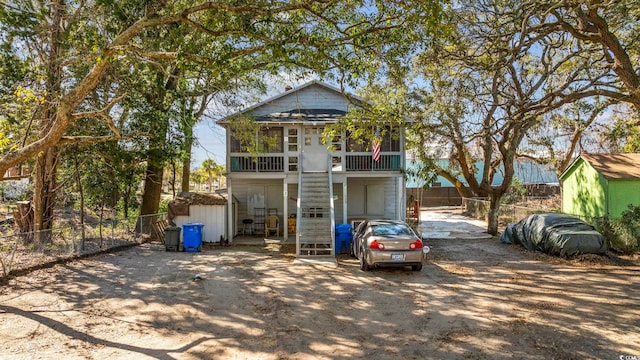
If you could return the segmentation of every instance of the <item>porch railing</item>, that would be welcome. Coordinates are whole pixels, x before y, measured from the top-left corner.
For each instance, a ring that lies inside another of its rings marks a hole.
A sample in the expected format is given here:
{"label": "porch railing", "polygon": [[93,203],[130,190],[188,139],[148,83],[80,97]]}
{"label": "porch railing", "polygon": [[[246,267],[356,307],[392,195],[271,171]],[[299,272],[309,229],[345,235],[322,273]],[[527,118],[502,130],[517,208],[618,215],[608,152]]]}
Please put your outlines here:
{"label": "porch railing", "polygon": [[397,171],[401,169],[401,157],[399,154],[395,155],[384,154],[380,156],[379,162],[374,161],[372,156],[370,153],[366,155],[346,155],[346,171]]}
{"label": "porch railing", "polygon": [[[230,156],[230,172],[285,172],[285,155],[260,155],[258,156]],[[382,154],[378,162],[374,161],[370,153],[363,153],[359,154],[347,154],[345,157],[345,171],[397,171],[401,170],[402,163],[400,154]],[[298,157],[298,167],[301,163],[301,159]]]}
{"label": "porch railing", "polygon": [[280,155],[281,156],[230,156],[230,171],[237,172],[284,172],[284,156]]}

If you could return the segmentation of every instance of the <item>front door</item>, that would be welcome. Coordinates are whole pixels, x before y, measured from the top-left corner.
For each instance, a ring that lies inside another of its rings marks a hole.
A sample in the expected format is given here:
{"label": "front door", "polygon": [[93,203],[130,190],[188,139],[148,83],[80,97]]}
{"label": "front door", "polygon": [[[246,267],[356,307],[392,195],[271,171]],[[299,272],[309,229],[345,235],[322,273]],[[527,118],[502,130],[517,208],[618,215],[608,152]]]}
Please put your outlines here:
{"label": "front door", "polygon": [[328,169],[328,153],[327,146],[323,144],[322,137],[323,127],[303,127],[302,155],[303,159],[302,163],[304,172],[326,172]]}

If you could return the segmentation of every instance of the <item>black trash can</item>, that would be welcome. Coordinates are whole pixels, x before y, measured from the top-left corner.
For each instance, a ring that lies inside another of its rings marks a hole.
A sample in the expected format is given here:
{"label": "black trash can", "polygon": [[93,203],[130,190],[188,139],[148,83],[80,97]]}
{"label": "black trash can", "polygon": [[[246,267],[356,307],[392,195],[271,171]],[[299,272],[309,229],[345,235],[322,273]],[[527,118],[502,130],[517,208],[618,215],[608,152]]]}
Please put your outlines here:
{"label": "black trash can", "polygon": [[178,251],[179,246],[180,242],[180,236],[181,228],[176,226],[170,226],[165,228],[164,242],[166,251]]}

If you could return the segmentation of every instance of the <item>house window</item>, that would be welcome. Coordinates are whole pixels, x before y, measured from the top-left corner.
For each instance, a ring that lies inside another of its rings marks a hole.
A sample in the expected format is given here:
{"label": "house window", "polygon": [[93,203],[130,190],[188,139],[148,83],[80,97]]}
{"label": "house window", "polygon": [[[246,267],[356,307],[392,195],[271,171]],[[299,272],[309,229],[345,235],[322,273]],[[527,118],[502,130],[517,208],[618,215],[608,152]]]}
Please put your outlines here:
{"label": "house window", "polygon": [[261,147],[259,152],[270,153],[279,153],[283,152],[283,127],[272,127],[274,128],[265,127],[259,132],[258,143]]}
{"label": "house window", "polygon": [[332,143],[333,151],[336,152],[342,151],[342,136],[336,136],[332,139]]}
{"label": "house window", "polygon": [[232,134],[230,137],[230,152],[243,152],[240,140],[238,139]]}
{"label": "house window", "polygon": [[388,130],[386,134],[383,138],[381,144],[381,151],[396,152],[400,151],[400,139],[398,133],[396,129],[392,130],[386,129]]}
{"label": "house window", "polygon": [[288,151],[295,152],[299,151],[298,150],[298,136],[297,129],[288,129]]}
{"label": "house window", "polygon": [[[282,127],[266,127],[259,130],[257,145],[258,143],[258,151],[265,153],[279,153],[283,152],[284,142],[283,131]],[[247,144],[243,145],[241,141],[232,133],[230,137],[230,152],[234,153],[247,153],[251,152],[251,149],[247,148]]]}
{"label": "house window", "polygon": [[[393,128],[387,127],[384,135],[381,141],[381,151],[386,152],[400,152],[400,140],[399,133],[397,128]],[[346,150],[350,152],[364,152],[371,151],[371,141],[368,139],[355,139],[350,136],[352,134],[347,134]]]}
{"label": "house window", "polygon": [[288,170],[291,171],[298,171],[298,157],[288,157]]}
{"label": "house window", "polygon": [[363,139],[356,139],[352,138],[349,133],[347,137],[346,150],[349,152],[365,152],[367,147],[366,144]]}

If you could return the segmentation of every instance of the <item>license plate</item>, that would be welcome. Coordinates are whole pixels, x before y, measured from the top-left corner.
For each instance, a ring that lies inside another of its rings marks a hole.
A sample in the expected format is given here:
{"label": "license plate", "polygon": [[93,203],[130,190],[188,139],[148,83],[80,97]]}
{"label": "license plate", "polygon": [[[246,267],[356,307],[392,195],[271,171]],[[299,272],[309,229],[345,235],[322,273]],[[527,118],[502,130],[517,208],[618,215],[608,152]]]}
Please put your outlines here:
{"label": "license plate", "polygon": [[404,254],[392,254],[391,256],[391,260],[394,261],[404,261]]}

